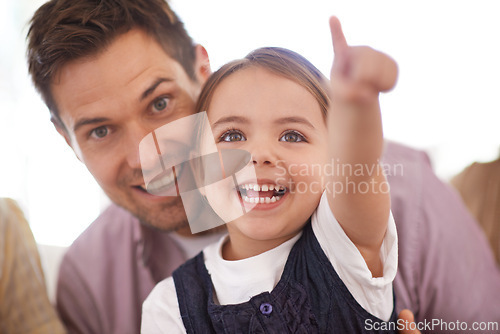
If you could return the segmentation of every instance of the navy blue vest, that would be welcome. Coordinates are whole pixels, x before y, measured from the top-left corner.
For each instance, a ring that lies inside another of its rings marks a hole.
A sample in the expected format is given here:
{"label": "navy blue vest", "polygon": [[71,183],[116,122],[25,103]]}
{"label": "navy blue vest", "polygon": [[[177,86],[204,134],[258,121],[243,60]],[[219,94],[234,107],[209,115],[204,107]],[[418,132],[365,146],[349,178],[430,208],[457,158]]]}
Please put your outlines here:
{"label": "navy blue vest", "polygon": [[287,260],[281,279],[271,292],[265,292],[251,298],[248,302],[232,305],[218,305],[214,303],[214,296],[212,283],[201,253],[178,268],[173,274],[182,319],[188,334],[219,333],[231,334],[236,333],[338,333],[342,334],[377,333],[397,333],[386,328],[395,327],[396,317],[394,310],[391,317],[390,324],[370,314],[359,305],[337,274],[322,249],[313,233],[310,222],[303,228],[303,234],[293,247]]}

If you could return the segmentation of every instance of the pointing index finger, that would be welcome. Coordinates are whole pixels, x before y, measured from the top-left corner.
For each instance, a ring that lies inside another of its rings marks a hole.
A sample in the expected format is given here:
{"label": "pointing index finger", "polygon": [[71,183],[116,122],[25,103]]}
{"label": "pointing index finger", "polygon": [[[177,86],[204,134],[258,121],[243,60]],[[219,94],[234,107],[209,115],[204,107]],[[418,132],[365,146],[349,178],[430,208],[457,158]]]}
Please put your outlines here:
{"label": "pointing index finger", "polygon": [[332,16],[329,21],[330,25],[334,54],[339,55],[346,51],[348,49],[348,45],[344,35],[342,29],[340,22],[338,18],[334,16]]}

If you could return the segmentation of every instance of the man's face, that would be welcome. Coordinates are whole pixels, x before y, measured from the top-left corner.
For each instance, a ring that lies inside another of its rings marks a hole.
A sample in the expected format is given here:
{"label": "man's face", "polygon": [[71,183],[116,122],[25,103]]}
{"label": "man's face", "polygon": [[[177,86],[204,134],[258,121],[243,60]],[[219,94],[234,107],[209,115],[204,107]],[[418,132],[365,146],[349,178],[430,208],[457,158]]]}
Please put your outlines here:
{"label": "man's face", "polygon": [[119,36],[107,49],[95,56],[73,61],[63,67],[53,81],[51,85],[52,92],[60,113],[60,117],[67,130],[58,129],[79,158],[83,162],[112,201],[128,210],[144,223],[166,230],[174,229],[186,225],[186,218],[180,197],[164,197],[154,196],[145,191],[139,155],[139,143],[148,133],[165,124],[193,113],[202,82],[209,73],[207,69],[208,59],[197,50],[197,60],[195,70],[200,82],[193,82],[178,62],[168,56],[156,41],[140,30],[135,29]]}

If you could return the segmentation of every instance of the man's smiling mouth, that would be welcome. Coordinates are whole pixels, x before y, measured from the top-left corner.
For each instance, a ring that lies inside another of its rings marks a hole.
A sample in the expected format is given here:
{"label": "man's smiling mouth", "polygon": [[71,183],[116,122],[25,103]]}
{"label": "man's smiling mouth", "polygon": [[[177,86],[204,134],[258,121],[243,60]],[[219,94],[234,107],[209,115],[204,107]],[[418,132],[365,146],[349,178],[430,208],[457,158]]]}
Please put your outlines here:
{"label": "man's smiling mouth", "polygon": [[144,185],[140,185],[140,188],[144,190],[153,195],[162,196],[177,196],[176,179],[178,180],[181,173],[182,173],[182,169],[179,165],[175,170],[175,173],[173,168],[169,168],[165,170],[161,173],[153,178],[148,184]]}

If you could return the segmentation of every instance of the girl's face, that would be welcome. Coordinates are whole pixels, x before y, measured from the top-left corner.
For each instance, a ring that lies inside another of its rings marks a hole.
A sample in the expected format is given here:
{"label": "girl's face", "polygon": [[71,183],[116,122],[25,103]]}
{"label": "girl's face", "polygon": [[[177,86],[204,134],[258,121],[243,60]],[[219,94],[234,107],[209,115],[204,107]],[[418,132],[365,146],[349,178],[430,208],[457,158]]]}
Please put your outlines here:
{"label": "girl's face", "polygon": [[251,153],[255,173],[245,173],[244,170],[236,175],[240,196],[234,189],[234,183],[230,182],[232,189],[211,188],[206,191],[207,197],[216,212],[222,211],[237,198],[239,206],[243,205],[247,214],[227,224],[233,247],[251,248],[249,255],[254,255],[272,248],[291,238],[299,231],[318,205],[323,190],[322,173],[327,157],[327,128],[319,104],[313,96],[306,89],[295,82],[280,76],[260,67],[252,66],[234,73],[222,81],[214,93],[207,113],[218,149],[242,149]]}

